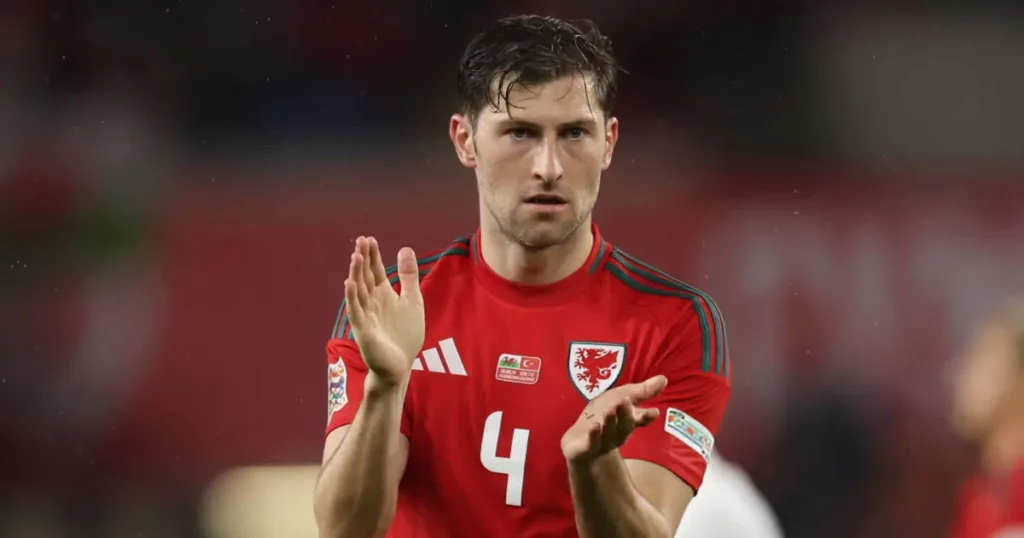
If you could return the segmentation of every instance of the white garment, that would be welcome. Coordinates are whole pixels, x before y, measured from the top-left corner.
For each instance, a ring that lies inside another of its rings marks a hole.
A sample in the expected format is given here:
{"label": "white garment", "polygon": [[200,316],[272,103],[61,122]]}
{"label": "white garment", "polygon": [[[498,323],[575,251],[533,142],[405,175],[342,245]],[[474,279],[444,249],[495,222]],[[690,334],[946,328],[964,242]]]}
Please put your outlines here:
{"label": "white garment", "polygon": [[741,468],[713,454],[709,463],[702,486],[686,510],[674,538],[783,538],[783,533],[770,505]]}

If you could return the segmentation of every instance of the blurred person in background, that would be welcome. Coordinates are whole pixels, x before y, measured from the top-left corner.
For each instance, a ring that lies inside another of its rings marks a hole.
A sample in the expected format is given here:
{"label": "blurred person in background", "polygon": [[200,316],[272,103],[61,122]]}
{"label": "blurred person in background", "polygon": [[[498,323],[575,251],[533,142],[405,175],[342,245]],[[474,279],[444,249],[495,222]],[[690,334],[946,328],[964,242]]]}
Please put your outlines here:
{"label": "blurred person in background", "polygon": [[976,449],[977,473],[962,484],[952,536],[956,538],[1007,538],[1024,536],[1024,297],[1015,297],[1005,302],[990,319],[981,325],[962,354],[954,363],[954,385],[952,404],[952,420],[956,432]]}
{"label": "blurred person in background", "polygon": [[455,240],[446,250],[417,260],[411,248],[400,249],[396,269],[386,271],[375,239],[358,237],[333,334],[326,347],[330,382],[328,427],[313,507],[322,537],[549,536],[669,538],[700,485],[732,387],[725,330],[718,307],[707,295],[627,255],[604,240],[591,220],[602,172],[608,168],[618,136],[618,121],[610,113],[618,68],[608,41],[591,22],[571,23],[551,17],[523,16],[504,18],[469,42],[460,65],[458,85],[459,110],[450,120],[449,133],[461,164],[475,172],[479,191],[480,225],[474,235]]}
{"label": "blurred person in background", "polygon": [[674,538],[782,538],[784,534],[771,506],[744,470],[738,465],[724,458],[716,450],[710,460],[699,495],[695,496],[684,514]]}

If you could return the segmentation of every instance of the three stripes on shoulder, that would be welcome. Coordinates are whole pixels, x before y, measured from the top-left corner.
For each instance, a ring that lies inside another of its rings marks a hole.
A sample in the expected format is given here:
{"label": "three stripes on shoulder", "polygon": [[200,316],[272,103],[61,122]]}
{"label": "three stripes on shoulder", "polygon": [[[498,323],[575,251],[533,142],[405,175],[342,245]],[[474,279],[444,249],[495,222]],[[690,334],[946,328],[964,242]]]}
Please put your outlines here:
{"label": "three stripes on shoulder", "polygon": [[460,355],[452,338],[448,338],[439,342],[438,346],[426,349],[422,353],[422,361],[420,357],[414,359],[412,370],[424,370],[424,364],[427,371],[438,373],[448,373],[453,375],[468,376]]}

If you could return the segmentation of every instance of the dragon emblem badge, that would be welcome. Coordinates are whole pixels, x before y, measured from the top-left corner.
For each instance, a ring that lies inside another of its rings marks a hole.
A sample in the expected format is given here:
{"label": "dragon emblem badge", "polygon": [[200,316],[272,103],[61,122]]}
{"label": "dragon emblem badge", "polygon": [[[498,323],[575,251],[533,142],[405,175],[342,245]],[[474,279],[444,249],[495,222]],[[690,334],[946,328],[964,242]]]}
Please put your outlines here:
{"label": "dragon emblem badge", "polygon": [[570,378],[576,387],[587,400],[592,400],[612,386],[620,376],[625,360],[626,348],[625,344],[617,344],[586,342],[572,342],[569,349],[568,366]]}

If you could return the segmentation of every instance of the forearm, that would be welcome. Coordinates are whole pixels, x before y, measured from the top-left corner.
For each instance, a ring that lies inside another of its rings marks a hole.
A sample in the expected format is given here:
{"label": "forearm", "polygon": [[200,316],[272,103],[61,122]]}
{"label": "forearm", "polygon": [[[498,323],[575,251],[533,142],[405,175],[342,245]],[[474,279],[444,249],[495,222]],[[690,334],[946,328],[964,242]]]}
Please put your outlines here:
{"label": "forearm", "polygon": [[322,538],[347,537],[368,537],[382,535],[393,519],[397,498],[397,485],[404,467],[396,456],[399,449],[401,417],[407,382],[394,386],[381,386],[371,375],[366,381],[363,399],[350,427],[337,449],[324,465],[316,486],[314,509]]}
{"label": "forearm", "polygon": [[587,464],[569,464],[570,483],[575,511],[576,525],[581,538],[646,538],[672,538],[673,531],[660,513],[637,492],[633,485],[627,468],[619,453],[615,450]]}

